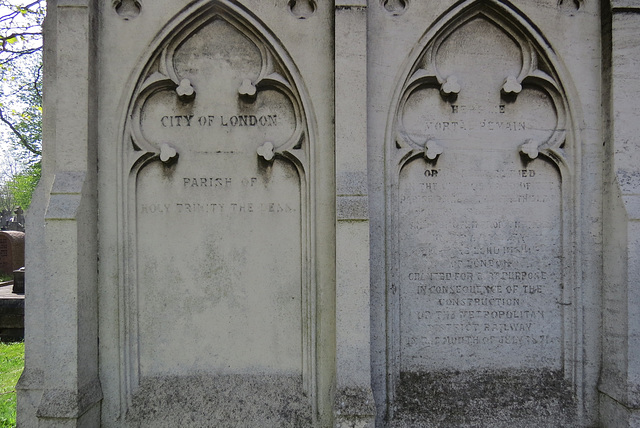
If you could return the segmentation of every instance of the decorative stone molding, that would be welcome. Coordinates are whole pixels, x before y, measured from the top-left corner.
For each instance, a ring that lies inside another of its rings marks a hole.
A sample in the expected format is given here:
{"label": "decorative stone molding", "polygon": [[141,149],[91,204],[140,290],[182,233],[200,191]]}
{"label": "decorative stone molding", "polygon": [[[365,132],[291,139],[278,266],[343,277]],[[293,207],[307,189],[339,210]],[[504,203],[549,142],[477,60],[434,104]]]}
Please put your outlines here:
{"label": "decorative stone molding", "polygon": [[[393,190],[387,194],[387,259],[389,272],[386,295],[387,373],[387,418],[408,420],[406,401],[413,382],[422,382],[421,371],[431,376],[451,368],[437,356],[461,348],[457,369],[468,366],[464,355],[475,354],[475,368],[517,367],[521,362],[488,355],[500,354],[497,345],[481,345],[488,337],[483,332],[475,333],[480,346],[444,345],[433,355],[435,336],[455,335],[441,325],[444,321],[425,318],[436,313],[437,299],[431,293],[428,300],[417,299],[410,272],[456,269],[431,261],[467,245],[487,245],[491,242],[510,242],[509,235],[499,235],[493,228],[508,223],[516,227],[527,212],[521,203],[535,203],[542,220],[532,220],[521,233],[525,242],[535,242],[536,228],[541,227],[558,239],[541,243],[538,251],[553,254],[554,259],[575,260],[572,266],[555,263],[547,268],[554,278],[546,281],[549,291],[544,297],[529,300],[532,309],[538,306],[549,308],[544,322],[529,324],[541,334],[549,334],[553,344],[529,346],[545,356],[521,365],[563,374],[557,376],[570,379],[582,372],[582,361],[567,357],[579,353],[582,345],[577,333],[581,328],[582,297],[575,290],[581,269],[575,253],[577,232],[575,219],[579,205],[574,192],[578,176],[579,136],[560,75],[563,69],[549,44],[519,11],[503,2],[491,0],[471,0],[459,3],[442,15],[413,48],[391,104],[386,143],[386,188]],[[485,203],[497,188],[511,189],[515,180],[519,186],[539,186],[528,196],[515,196],[494,207]],[[513,259],[514,266],[535,266],[542,263],[523,257]],[[477,224],[494,208],[497,221],[493,226]],[[514,174],[519,169],[530,175],[538,173],[538,180],[533,184]],[[479,231],[454,231],[452,223]],[[466,237],[476,243],[458,242],[454,236]],[[581,397],[580,384],[574,384],[575,394]],[[481,279],[467,279],[466,283],[483,283]],[[419,284],[434,284],[422,277]],[[464,212],[476,213],[467,219]],[[474,176],[472,165],[480,171]]]}
{"label": "decorative stone molding", "polygon": [[[120,220],[122,224],[120,243],[125,250],[121,256],[122,269],[120,278],[122,301],[121,335],[124,339],[121,356],[124,367],[121,380],[123,413],[134,419],[144,414],[147,401],[135,396],[142,382],[153,390],[152,377],[162,369],[147,368],[164,359],[155,349],[149,332],[139,329],[152,315],[145,308],[153,281],[146,279],[148,270],[142,264],[157,263],[151,254],[153,248],[146,247],[139,237],[157,233],[172,235],[169,227],[155,226],[157,217],[149,217],[146,202],[153,199],[151,180],[157,183],[167,180],[173,204],[160,204],[164,213],[184,208],[176,182],[178,173],[195,186],[212,186],[233,180],[204,177],[232,164],[222,162],[225,157],[239,165],[226,173],[245,173],[247,177],[233,182],[240,186],[265,186],[265,193],[273,180],[285,180],[289,199],[295,203],[263,203],[247,209],[284,213],[297,219],[291,222],[291,246],[286,252],[300,256],[287,261],[290,271],[301,270],[296,279],[282,281],[287,287],[299,283],[298,297],[289,306],[299,302],[298,318],[286,327],[292,332],[288,341],[301,347],[299,360],[292,355],[271,362],[275,367],[300,364],[300,389],[304,394],[302,408],[315,408],[316,374],[315,300],[314,239],[313,171],[310,166],[315,135],[312,109],[296,66],[275,37],[250,13],[233,1],[197,1],[172,21],[154,43],[152,54],[141,69],[130,99],[119,150],[121,183]],[[288,7],[300,18],[311,17],[316,6],[314,1],[291,1]],[[213,360],[197,364],[212,373],[230,371]],[[188,177],[181,163],[199,171],[203,178]],[[223,206],[198,204],[198,209],[219,212]],[[240,242],[249,238],[247,232],[234,237]],[[295,370],[287,369],[287,376],[295,378]],[[209,267],[197,266],[207,276]],[[156,351],[153,362],[147,355]],[[215,260],[208,260],[205,264],[216,264]],[[300,342],[292,340],[300,334]],[[205,232],[213,236],[218,232]]]}

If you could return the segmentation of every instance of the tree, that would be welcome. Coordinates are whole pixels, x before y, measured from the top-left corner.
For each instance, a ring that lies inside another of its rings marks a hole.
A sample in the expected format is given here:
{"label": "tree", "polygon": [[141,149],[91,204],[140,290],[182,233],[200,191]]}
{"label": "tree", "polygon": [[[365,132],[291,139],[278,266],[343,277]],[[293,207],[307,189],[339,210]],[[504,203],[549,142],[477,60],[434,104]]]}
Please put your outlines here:
{"label": "tree", "polygon": [[28,2],[17,0],[0,0],[0,122],[5,128],[4,136],[10,143],[7,155],[12,159],[4,168],[2,175],[4,179],[0,186],[0,206],[19,205],[26,209],[30,201],[32,192],[40,177],[42,102],[42,24],[45,14],[45,0],[39,0]]}
{"label": "tree", "polygon": [[41,162],[34,163],[36,164],[31,165],[13,176],[12,179],[7,182],[7,189],[11,199],[15,207],[19,206],[26,210],[29,206],[31,201],[31,197],[39,180],[41,172]]}

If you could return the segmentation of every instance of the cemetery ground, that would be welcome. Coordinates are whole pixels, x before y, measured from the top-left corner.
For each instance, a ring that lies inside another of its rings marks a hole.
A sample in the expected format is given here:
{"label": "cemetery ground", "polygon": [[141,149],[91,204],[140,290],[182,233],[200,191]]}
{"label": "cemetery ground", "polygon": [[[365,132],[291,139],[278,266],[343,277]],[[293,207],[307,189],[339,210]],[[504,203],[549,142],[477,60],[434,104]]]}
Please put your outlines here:
{"label": "cemetery ground", "polygon": [[17,343],[0,343],[0,428],[16,427],[16,394],[15,387],[24,367],[24,342]]}

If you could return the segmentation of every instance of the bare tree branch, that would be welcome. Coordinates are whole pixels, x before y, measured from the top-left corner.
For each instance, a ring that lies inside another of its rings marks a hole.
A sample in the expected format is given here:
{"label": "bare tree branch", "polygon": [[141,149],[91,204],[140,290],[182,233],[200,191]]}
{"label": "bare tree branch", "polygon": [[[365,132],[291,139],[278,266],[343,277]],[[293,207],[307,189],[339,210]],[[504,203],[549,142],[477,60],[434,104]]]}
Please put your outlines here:
{"label": "bare tree branch", "polygon": [[32,153],[39,156],[41,155],[41,151],[36,149],[26,138],[10,121],[6,119],[0,107],[0,120],[8,126],[16,137],[18,138],[23,146]]}
{"label": "bare tree branch", "polygon": [[3,83],[0,87],[0,126],[6,126],[5,138],[9,137],[16,161],[25,165],[30,165],[38,160],[41,155],[41,110],[42,95],[41,91],[42,79],[42,23],[45,16],[46,0],[34,0],[19,4],[20,0],[0,0],[0,8],[4,13],[0,15],[0,79]]}

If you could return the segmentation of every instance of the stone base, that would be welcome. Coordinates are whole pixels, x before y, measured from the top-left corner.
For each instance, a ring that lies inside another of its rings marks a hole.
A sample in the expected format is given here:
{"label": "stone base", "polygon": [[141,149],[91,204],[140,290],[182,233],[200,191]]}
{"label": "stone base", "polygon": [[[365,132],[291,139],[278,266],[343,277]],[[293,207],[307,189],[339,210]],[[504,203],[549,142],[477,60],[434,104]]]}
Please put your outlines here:
{"label": "stone base", "polygon": [[128,426],[157,428],[166,427],[221,427],[226,426],[259,427],[289,427],[293,428],[313,426],[313,418],[310,400],[302,392],[302,379],[298,376],[232,375],[213,376],[209,375],[197,375],[195,376],[176,376],[145,378],[133,397],[132,404],[126,415]]}
{"label": "stone base", "polygon": [[635,409],[629,408],[605,394],[601,393],[600,396],[600,422],[603,427],[612,428],[636,428],[640,427],[640,409]]}
{"label": "stone base", "polygon": [[21,376],[16,387],[18,400],[17,401],[17,426],[28,428],[34,427],[38,427],[38,419],[36,415],[38,407],[42,398],[43,392],[41,387],[44,377],[44,373],[40,370],[31,370],[27,365]]}
{"label": "stone base", "polygon": [[375,417],[376,413],[375,404],[372,391],[370,389],[358,388],[345,388],[340,390],[336,393],[334,409],[334,426],[337,428],[373,428],[375,425]]}
{"label": "stone base", "polygon": [[516,426],[521,428],[554,427],[576,427],[576,404],[568,384],[562,377],[562,373],[542,370],[478,370],[460,372],[456,371],[446,372],[414,373],[410,372],[402,373],[399,380],[393,417],[388,427],[400,428],[417,427],[468,427],[489,426],[495,428],[508,428]]}
{"label": "stone base", "polygon": [[100,418],[100,406],[96,404],[80,417],[76,418],[39,418],[37,428],[95,428],[98,426]]}
{"label": "stone base", "polygon": [[0,341],[7,342],[22,341],[24,338],[24,307],[25,303],[23,295],[12,294],[10,286],[0,287]]}

